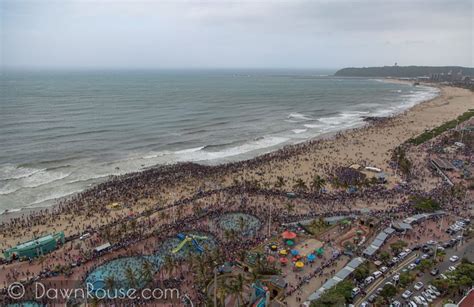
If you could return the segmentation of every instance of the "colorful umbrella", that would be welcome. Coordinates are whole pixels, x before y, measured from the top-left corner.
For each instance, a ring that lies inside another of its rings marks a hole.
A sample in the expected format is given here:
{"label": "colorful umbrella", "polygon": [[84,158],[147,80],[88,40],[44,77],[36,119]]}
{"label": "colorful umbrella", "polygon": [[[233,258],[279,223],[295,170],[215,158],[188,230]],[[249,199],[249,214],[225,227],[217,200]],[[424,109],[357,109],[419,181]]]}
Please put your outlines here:
{"label": "colorful umbrella", "polygon": [[292,239],[296,238],[297,234],[296,236],[296,233],[290,231],[286,231],[282,233],[283,240],[284,239]]}
{"label": "colorful umbrella", "polygon": [[299,268],[303,268],[304,267],[304,263],[300,261],[299,261],[295,263],[295,267]]}
{"label": "colorful umbrella", "polygon": [[274,257],[270,255],[270,256],[267,257],[267,261],[270,262],[275,262],[276,261],[275,257]]}
{"label": "colorful umbrella", "polygon": [[309,254],[307,257],[308,261],[313,262],[315,260],[316,256],[313,254]]}
{"label": "colorful umbrella", "polygon": [[277,245],[272,245],[271,244],[270,249],[274,251],[277,250]]}
{"label": "colorful umbrella", "polygon": [[283,249],[279,251],[279,254],[282,255],[287,255],[287,251]]}
{"label": "colorful umbrella", "polygon": [[293,256],[295,256],[299,254],[299,251],[294,249],[293,249],[290,251]]}
{"label": "colorful umbrella", "polygon": [[318,248],[316,252],[317,252],[318,255],[322,255],[324,253],[324,249],[321,247],[322,248]]}
{"label": "colorful umbrella", "polygon": [[280,261],[280,263],[285,264],[289,263],[288,262],[288,259],[287,258],[283,258],[283,257],[279,259]]}
{"label": "colorful umbrella", "polygon": [[293,246],[294,245],[294,241],[292,240],[287,240],[286,243],[288,246]]}

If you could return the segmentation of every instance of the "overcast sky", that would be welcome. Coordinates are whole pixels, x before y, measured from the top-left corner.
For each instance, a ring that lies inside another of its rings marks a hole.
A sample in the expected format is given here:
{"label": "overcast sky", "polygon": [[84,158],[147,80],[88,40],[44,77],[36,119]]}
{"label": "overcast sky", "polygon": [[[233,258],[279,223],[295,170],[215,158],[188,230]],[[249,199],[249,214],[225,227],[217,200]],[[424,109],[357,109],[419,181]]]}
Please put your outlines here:
{"label": "overcast sky", "polygon": [[454,65],[473,66],[473,0],[467,0],[297,0],[275,1],[265,0],[243,1],[210,0],[206,1],[174,0],[165,1],[153,0],[0,0],[0,29],[1,59],[3,67],[104,68],[277,68],[338,68],[348,66],[368,66],[391,65],[396,62],[400,65]]}

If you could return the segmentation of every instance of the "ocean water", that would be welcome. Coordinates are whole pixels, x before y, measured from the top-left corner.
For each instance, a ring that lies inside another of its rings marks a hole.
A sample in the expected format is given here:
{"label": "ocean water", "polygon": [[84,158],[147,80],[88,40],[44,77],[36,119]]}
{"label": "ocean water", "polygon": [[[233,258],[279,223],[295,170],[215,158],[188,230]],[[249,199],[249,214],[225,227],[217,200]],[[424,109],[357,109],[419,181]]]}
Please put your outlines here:
{"label": "ocean water", "polygon": [[289,144],[297,143],[322,134],[362,125],[364,116],[385,116],[402,111],[422,101],[438,95],[435,88],[388,83],[376,79],[340,78],[331,76],[331,71],[247,70],[183,71],[97,71],[63,72],[4,72],[0,76],[0,212],[50,205],[59,198],[74,194],[111,176],[140,170],[154,165],[190,161],[201,163],[218,163],[249,158]]}

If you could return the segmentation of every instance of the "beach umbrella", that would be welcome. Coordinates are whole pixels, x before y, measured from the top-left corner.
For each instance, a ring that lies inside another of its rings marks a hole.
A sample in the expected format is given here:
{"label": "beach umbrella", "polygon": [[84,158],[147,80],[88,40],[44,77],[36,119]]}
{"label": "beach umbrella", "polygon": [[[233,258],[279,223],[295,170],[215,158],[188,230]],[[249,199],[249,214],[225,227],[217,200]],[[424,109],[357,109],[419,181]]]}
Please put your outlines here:
{"label": "beach umbrella", "polygon": [[279,251],[279,254],[282,255],[287,255],[287,251],[284,249],[283,249]]}
{"label": "beach umbrella", "polygon": [[303,268],[304,267],[304,263],[300,261],[298,261],[295,263],[295,267],[298,268]]}
{"label": "beach umbrella", "polygon": [[269,262],[273,262],[272,263],[276,261],[275,257],[274,257],[270,255],[270,256],[267,257],[267,261]]}
{"label": "beach umbrella", "polygon": [[290,251],[293,256],[295,256],[299,254],[299,251],[294,249],[293,249]]}
{"label": "beach umbrella", "polygon": [[281,264],[287,264],[288,263],[288,259],[283,257],[282,256],[279,260]]}
{"label": "beach umbrella", "polygon": [[290,231],[286,231],[281,234],[284,240],[285,239],[292,239],[296,238],[297,234],[296,236],[296,233]]}
{"label": "beach umbrella", "polygon": [[310,253],[307,257],[308,261],[313,262],[315,260],[316,256],[315,255],[311,253],[311,255]]}
{"label": "beach umbrella", "polygon": [[271,245],[270,248],[272,251],[276,251],[277,249],[277,245]]}
{"label": "beach umbrella", "polygon": [[324,249],[321,247],[319,248],[318,248],[316,252],[317,252],[318,255],[322,255],[324,253]]}
{"label": "beach umbrella", "polygon": [[286,243],[288,246],[293,246],[294,245],[294,241],[292,240],[287,240]]}

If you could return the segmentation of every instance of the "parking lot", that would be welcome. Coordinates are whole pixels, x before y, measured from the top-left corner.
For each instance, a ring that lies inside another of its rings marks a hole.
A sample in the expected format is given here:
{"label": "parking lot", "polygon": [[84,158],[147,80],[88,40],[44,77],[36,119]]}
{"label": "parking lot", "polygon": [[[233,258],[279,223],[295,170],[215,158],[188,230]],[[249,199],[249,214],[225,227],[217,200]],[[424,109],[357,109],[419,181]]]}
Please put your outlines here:
{"label": "parking lot", "polygon": [[[377,269],[383,271],[381,275],[376,271],[372,273],[364,282],[358,285],[361,294],[357,294],[355,300],[355,306],[371,306],[380,294],[385,285],[394,285],[397,289],[397,294],[392,298],[391,302],[393,307],[404,306],[425,306],[436,301],[440,297],[440,292],[429,284],[436,278],[444,278],[446,272],[450,270],[454,270],[459,263],[461,258],[465,257],[472,261],[474,260],[474,242],[466,243],[462,241],[462,236],[458,235],[458,231],[450,233],[453,237],[442,242],[438,242],[430,240],[423,244],[412,246],[415,250],[407,249],[400,253],[396,263],[392,262],[396,259],[389,261],[393,265],[389,268],[381,266]],[[416,272],[415,280],[403,288],[400,287],[399,282],[400,275],[404,272]],[[439,260],[434,263],[432,268],[427,269],[423,272],[419,270],[419,265],[423,259],[432,260],[436,258]],[[440,261],[438,253],[444,254],[442,261]]]}

